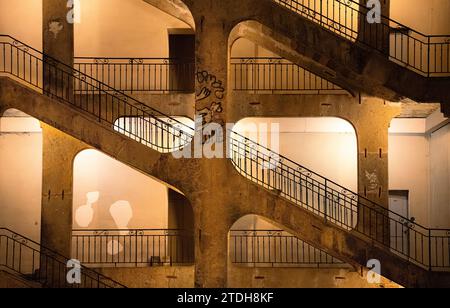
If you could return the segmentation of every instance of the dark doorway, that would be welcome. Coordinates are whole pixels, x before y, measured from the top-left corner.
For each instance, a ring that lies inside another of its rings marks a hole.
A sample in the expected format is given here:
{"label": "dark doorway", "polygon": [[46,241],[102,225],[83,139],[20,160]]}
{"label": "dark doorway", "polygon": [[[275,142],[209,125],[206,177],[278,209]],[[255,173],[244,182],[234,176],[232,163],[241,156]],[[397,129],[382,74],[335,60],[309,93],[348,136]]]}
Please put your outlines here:
{"label": "dark doorway", "polygon": [[194,71],[195,55],[195,35],[191,31],[187,31],[184,29],[179,30],[175,29],[171,29],[169,32],[169,56],[171,60],[170,78],[169,78],[172,91],[186,92],[190,93],[194,92],[195,84],[195,75]]}

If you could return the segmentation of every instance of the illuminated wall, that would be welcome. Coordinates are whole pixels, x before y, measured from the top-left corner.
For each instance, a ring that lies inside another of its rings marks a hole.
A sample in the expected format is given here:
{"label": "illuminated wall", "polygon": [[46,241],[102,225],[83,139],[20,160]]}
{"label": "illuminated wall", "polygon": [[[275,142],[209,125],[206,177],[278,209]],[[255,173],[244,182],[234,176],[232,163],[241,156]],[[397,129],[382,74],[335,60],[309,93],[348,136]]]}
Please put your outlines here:
{"label": "illuminated wall", "polygon": [[189,28],[188,25],[146,3],[141,0],[81,0],[81,23],[75,25],[75,56],[125,57],[169,57],[168,44],[168,28]]}
{"label": "illuminated wall", "polygon": [[100,229],[124,229],[143,228],[166,229],[168,222],[168,210],[167,187],[145,175],[95,150],[87,150],[78,154],[74,162],[74,220],[73,225],[75,229],[81,228]]}
{"label": "illuminated wall", "polygon": [[0,227],[5,227],[24,235],[36,241],[40,241],[41,209],[42,181],[42,135],[39,121],[28,116],[19,111],[11,109],[6,111],[0,119]]}

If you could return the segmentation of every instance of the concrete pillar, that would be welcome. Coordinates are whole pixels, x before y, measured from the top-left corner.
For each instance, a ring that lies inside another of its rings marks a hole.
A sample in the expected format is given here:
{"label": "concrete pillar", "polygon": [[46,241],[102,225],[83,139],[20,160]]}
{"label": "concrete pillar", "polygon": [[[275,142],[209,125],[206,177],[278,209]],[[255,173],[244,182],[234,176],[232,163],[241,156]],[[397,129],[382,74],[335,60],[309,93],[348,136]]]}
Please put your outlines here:
{"label": "concrete pillar", "polygon": [[[60,0],[43,0],[43,51],[45,55],[49,56],[44,59],[44,89],[48,94],[52,94],[70,101],[73,94],[72,75],[71,68],[73,67],[74,47],[74,28],[73,24],[68,22],[67,16],[71,9],[67,7],[69,2]],[[49,57],[68,65],[68,67],[55,64]]]}
{"label": "concrete pillar", "polygon": [[[203,5],[199,12],[199,16],[195,16],[196,22],[196,82],[195,86],[196,90],[196,102],[195,106],[197,115],[202,116],[204,124],[215,123],[222,125],[226,124],[227,95],[228,87],[228,38],[230,30],[220,18],[208,9],[221,5],[215,1],[207,0],[201,3],[212,2],[208,5]],[[216,14],[223,14],[220,8]],[[202,11],[206,9],[206,13]]]}
{"label": "concrete pillar", "polygon": [[[210,189],[194,194],[195,232],[195,287],[200,288],[222,288],[227,287],[228,244],[228,233],[231,225],[230,212],[230,205],[226,203],[227,195],[231,193],[225,189],[225,182],[221,188],[216,190],[214,185]],[[214,170],[218,171],[223,169],[223,164],[216,160]]]}
{"label": "concrete pillar", "polygon": [[[353,122],[358,135],[358,194],[388,209],[389,205],[388,152],[388,129],[393,118],[398,115],[400,109],[393,107],[385,106],[385,101],[376,98],[362,97],[361,104],[366,104],[364,113],[358,114]],[[389,244],[389,222],[387,218],[388,212],[378,212],[378,216],[375,211],[368,210],[374,207],[371,203],[360,199],[360,203],[364,205],[359,207],[358,216],[358,226],[359,230],[366,234],[370,234],[378,240],[385,244]]]}
{"label": "concrete pillar", "polygon": [[[230,225],[230,205],[226,203],[227,195],[233,193],[226,190],[226,183],[227,177],[224,173],[226,161],[225,141],[221,152],[214,147],[215,153],[221,158],[203,159],[199,165],[199,170],[195,170],[195,177],[193,181],[200,184],[188,197],[194,209],[195,219],[195,286],[209,288],[227,287],[228,233]],[[196,25],[196,100],[195,107],[197,116],[201,118],[203,124],[215,123],[224,128],[227,121],[228,67],[228,39],[232,23],[228,21],[227,11],[228,1],[202,0],[189,3]],[[196,128],[197,140],[210,141],[224,141],[223,137],[213,133],[206,137],[200,136],[199,124]]]}
{"label": "concrete pillar", "polygon": [[43,176],[42,187],[43,191],[42,195],[41,242],[43,246],[52,250],[68,258],[71,256],[72,217],[73,197],[73,161],[78,152],[89,147],[84,143],[48,125],[41,123],[43,134]]}

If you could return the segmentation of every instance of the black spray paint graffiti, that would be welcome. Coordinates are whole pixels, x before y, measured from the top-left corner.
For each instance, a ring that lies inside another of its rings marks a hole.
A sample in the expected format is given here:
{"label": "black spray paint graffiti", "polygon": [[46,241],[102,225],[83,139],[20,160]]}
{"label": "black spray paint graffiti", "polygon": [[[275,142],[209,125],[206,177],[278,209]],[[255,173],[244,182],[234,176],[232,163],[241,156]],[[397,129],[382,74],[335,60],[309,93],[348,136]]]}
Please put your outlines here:
{"label": "black spray paint graffiti", "polygon": [[220,123],[220,115],[223,111],[222,105],[222,101],[224,97],[225,90],[223,86],[222,81],[218,80],[215,75],[213,75],[206,71],[197,71],[196,76],[197,82],[202,86],[200,92],[196,93],[196,101],[198,102],[202,101],[211,97],[214,101],[208,106],[197,110],[197,114],[203,118],[203,124],[215,122]]}

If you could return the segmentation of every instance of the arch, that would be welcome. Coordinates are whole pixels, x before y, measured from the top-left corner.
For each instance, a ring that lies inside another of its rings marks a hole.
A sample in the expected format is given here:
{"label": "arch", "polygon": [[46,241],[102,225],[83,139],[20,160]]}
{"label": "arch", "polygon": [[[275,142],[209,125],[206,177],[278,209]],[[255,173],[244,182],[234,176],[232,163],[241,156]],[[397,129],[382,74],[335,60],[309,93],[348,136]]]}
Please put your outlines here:
{"label": "arch", "polygon": [[311,56],[306,53],[297,51],[294,46],[298,46],[296,39],[277,32],[255,19],[247,19],[237,23],[231,30],[229,38],[229,54],[231,54],[232,48],[236,41],[242,38],[244,38],[269,51],[299,66],[308,71],[312,72],[316,75],[351,93],[354,97],[355,94],[351,87],[344,83],[342,78],[337,78],[336,73],[328,67],[313,60]]}
{"label": "arch", "polygon": [[168,153],[176,151],[189,145],[191,141],[194,129],[194,121],[188,117],[170,117],[170,118],[161,116],[157,117],[127,116],[119,116],[114,122],[112,128],[116,131],[132,139],[158,151],[164,153]]}
{"label": "arch", "polygon": [[179,0],[171,0],[167,1],[155,0],[143,0],[146,2],[155,7],[176,18],[184,22],[188,25],[195,31],[195,22],[192,14],[189,8],[183,1]]}
{"label": "arch", "polygon": [[[358,148],[356,132],[350,123],[339,118],[316,118],[249,118],[239,121],[233,128],[232,139],[229,156],[236,170],[244,177],[270,190],[278,192],[281,196],[319,216],[324,217],[345,229],[354,229],[357,223],[358,215],[358,160]],[[296,142],[303,142],[300,147]]]}
{"label": "arch", "polygon": [[[194,218],[192,206],[182,193],[171,188],[167,185],[135,170],[110,157],[94,149],[80,151],[74,159],[73,202],[73,223],[74,229],[72,254],[74,258],[93,263],[88,254],[95,254],[94,259],[102,266],[108,266],[115,262],[121,262],[125,265],[165,264],[174,264],[187,265],[193,263],[194,247],[193,234]],[[91,238],[98,249],[83,252],[84,238]],[[138,237],[144,241],[136,245],[132,242]],[[107,247],[102,252],[101,247]],[[137,263],[134,258],[139,258]]]}

